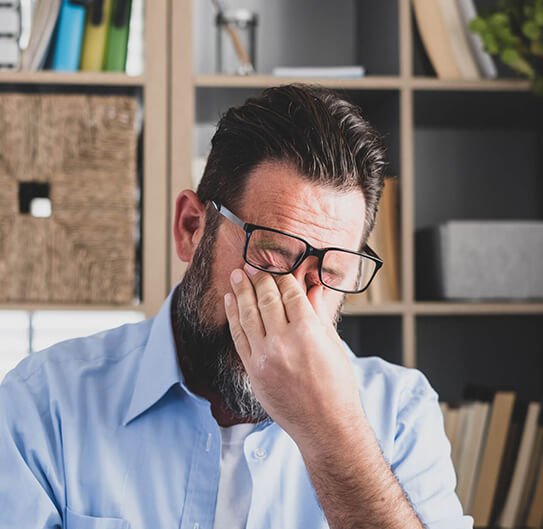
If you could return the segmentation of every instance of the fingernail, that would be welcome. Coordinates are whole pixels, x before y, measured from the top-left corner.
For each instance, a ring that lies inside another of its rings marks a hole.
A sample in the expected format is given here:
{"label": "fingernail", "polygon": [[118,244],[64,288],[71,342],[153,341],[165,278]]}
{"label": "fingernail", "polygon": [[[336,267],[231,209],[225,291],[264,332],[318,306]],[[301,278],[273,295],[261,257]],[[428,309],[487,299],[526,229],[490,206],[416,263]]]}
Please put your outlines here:
{"label": "fingernail", "polygon": [[243,277],[241,270],[237,269],[236,269],[232,272],[231,277],[232,281],[236,284],[238,284],[242,281]]}
{"label": "fingernail", "polygon": [[225,306],[228,307],[232,304],[232,294],[228,293],[224,295],[224,298]]}

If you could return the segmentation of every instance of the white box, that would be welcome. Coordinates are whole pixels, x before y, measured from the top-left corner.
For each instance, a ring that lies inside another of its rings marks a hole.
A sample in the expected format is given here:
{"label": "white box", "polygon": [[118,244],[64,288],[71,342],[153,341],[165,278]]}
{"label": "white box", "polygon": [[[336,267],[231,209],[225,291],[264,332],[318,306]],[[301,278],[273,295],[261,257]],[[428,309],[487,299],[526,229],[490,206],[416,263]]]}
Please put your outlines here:
{"label": "white box", "polygon": [[543,298],[543,221],[460,221],[452,221],[417,232],[417,299],[478,300],[534,300]]}

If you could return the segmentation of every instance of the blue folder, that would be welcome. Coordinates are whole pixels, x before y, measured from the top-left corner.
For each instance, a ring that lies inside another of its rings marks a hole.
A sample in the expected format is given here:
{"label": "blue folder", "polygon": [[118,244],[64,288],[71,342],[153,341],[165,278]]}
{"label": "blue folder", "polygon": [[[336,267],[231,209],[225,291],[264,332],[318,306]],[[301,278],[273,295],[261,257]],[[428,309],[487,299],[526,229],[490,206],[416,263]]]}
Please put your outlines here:
{"label": "blue folder", "polygon": [[81,1],[77,5],[70,0],[63,0],[59,16],[57,36],[53,58],[52,70],[73,72],[78,71],[79,67],[80,56],[84,27],[86,9]]}

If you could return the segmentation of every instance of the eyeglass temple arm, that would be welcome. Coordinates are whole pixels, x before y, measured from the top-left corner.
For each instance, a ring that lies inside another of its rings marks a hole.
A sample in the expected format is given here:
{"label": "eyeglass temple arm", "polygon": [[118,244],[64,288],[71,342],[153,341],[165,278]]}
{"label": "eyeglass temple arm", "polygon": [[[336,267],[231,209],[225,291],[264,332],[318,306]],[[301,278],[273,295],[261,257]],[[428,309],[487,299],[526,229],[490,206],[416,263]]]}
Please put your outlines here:
{"label": "eyeglass temple arm", "polygon": [[211,200],[212,204],[218,212],[234,223],[239,226],[243,229],[245,228],[245,223],[229,210],[225,207],[215,201]]}

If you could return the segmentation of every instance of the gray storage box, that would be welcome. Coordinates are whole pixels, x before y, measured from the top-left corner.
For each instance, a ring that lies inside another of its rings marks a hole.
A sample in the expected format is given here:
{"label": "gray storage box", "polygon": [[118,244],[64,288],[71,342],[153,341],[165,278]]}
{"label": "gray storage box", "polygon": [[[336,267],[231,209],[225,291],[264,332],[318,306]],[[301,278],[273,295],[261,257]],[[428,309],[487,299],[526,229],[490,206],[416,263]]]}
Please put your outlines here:
{"label": "gray storage box", "polygon": [[541,300],[543,296],[543,221],[450,221],[443,224],[417,232],[417,299],[478,300]]}

